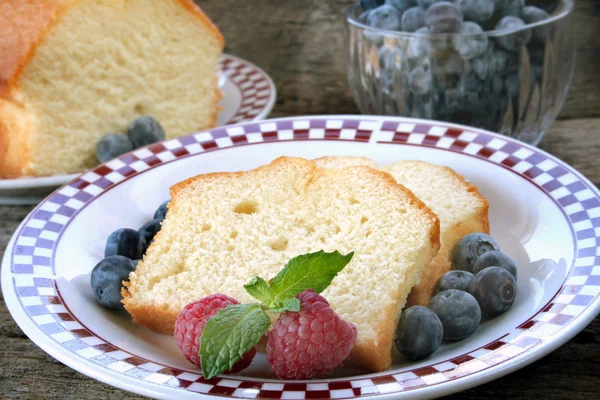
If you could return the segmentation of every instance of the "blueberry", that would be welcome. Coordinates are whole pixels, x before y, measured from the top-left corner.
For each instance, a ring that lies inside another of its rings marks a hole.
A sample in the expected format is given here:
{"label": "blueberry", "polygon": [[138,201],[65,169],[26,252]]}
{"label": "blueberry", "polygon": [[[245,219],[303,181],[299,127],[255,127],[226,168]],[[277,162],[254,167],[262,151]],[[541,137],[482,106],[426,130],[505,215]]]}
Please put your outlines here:
{"label": "blueberry", "polygon": [[417,4],[424,9],[427,9],[433,5],[433,4],[441,2],[446,2],[449,0],[417,0]]}
{"label": "blueberry", "polygon": [[144,252],[147,246],[147,243],[143,235],[137,231],[132,229],[123,228],[115,231],[108,237],[105,249],[105,257],[116,255],[124,256],[130,259],[141,259]]}
{"label": "blueberry", "polygon": [[488,267],[478,272],[472,282],[470,288],[470,292],[478,302],[482,312],[487,317],[492,317],[501,314],[509,309],[513,303],[516,295],[516,281],[513,275],[505,269],[498,267]]}
{"label": "blueberry", "polygon": [[431,309],[439,318],[442,324],[445,340],[461,340],[471,335],[477,328],[481,319],[481,311],[477,300],[469,293],[464,291],[453,289],[448,289],[437,294],[429,302],[427,307]]}
{"label": "blueberry", "polygon": [[371,11],[368,18],[368,25],[374,28],[386,30],[397,31],[401,30],[401,21],[402,15],[396,8],[385,4]]}
{"label": "blueberry", "polygon": [[414,306],[407,309],[402,312],[395,341],[396,346],[399,352],[407,358],[414,361],[423,359],[434,353],[439,347],[443,339],[443,329],[441,321],[435,313],[426,307],[420,306]]}
{"label": "blueberry", "polygon": [[370,10],[378,7],[384,4],[386,0],[360,0],[360,4],[364,11],[365,10]]}
{"label": "blueberry", "polygon": [[420,61],[425,59],[429,57],[433,52],[430,39],[428,36],[430,32],[427,27],[422,27],[415,32],[416,35],[412,35],[409,44],[407,52],[409,57],[416,60]]}
{"label": "blueberry", "polygon": [[134,267],[134,269],[137,268],[138,265],[141,260],[139,259],[134,259],[136,260],[131,260],[131,262]]}
{"label": "blueberry", "polygon": [[410,8],[416,5],[416,0],[386,0],[384,4],[389,5],[394,7],[401,13],[403,13]]}
{"label": "blueberry", "polygon": [[499,11],[501,17],[512,16],[516,17],[520,16],[522,10],[525,6],[525,0],[499,0],[501,1],[496,0],[496,7]]}
{"label": "blueberry", "polygon": [[159,122],[150,116],[142,116],[133,121],[129,127],[127,134],[131,140],[135,148],[146,146],[160,141],[165,139],[165,133]]}
{"label": "blueberry", "polygon": [[155,220],[150,221],[142,226],[138,231],[145,239],[148,246],[153,239],[156,234],[161,228],[161,220],[157,219],[153,219]]}
{"label": "blueberry", "polygon": [[528,0],[527,3],[530,6],[535,6],[547,12],[548,13],[552,13],[558,6],[560,2],[560,0]]}
{"label": "blueberry", "polygon": [[97,157],[100,162],[105,162],[128,152],[134,149],[132,142],[127,136],[119,133],[115,133],[111,134],[108,134],[102,137],[97,144],[96,149],[96,153]]}
{"label": "blueberry", "polygon": [[517,32],[506,34],[504,33],[497,37],[497,43],[503,48],[509,51],[519,51],[523,44],[528,43],[531,38],[531,29],[523,29],[525,23],[519,18],[512,16],[507,16],[500,21],[496,27],[496,30],[501,31],[517,31]]}
{"label": "blueberry", "polygon": [[480,255],[493,250],[500,250],[499,246],[495,240],[489,235],[482,233],[472,233],[465,236],[459,241],[454,250],[453,261],[456,269],[472,272],[474,263]]}
{"label": "blueberry", "polygon": [[497,49],[494,53],[491,62],[491,66],[496,73],[502,76],[506,76],[509,70],[509,58],[507,53],[501,49]]}
{"label": "blueberry", "polygon": [[433,90],[433,78],[430,70],[422,66],[418,66],[410,73],[409,78],[409,89],[412,93],[420,95],[430,94]]}
{"label": "blueberry", "polygon": [[457,3],[466,21],[472,21],[482,23],[488,20],[492,17],[495,8],[495,4],[494,0],[458,0]]}
{"label": "blueberry", "polygon": [[420,7],[413,7],[404,12],[401,21],[402,31],[409,32],[414,32],[423,27],[424,27],[424,19],[425,11]]}
{"label": "blueberry", "polygon": [[368,20],[368,16],[370,15],[370,10],[368,10],[361,13],[361,15],[359,17],[359,21],[365,24],[366,24]]}
{"label": "blueberry", "polygon": [[[549,14],[545,11],[533,6],[527,6],[522,10],[521,15],[521,19],[527,24],[531,24],[543,21],[549,18]],[[532,40],[535,44],[543,46],[550,37],[551,31],[551,27],[550,23],[545,25],[533,28],[532,35]]]}
{"label": "blueberry", "polygon": [[454,47],[461,56],[465,59],[470,59],[484,54],[488,48],[489,43],[487,35],[483,33],[483,29],[477,24],[473,22],[464,22],[460,29],[460,34],[454,36],[453,43]]}
{"label": "blueberry", "polygon": [[153,218],[156,220],[160,220],[161,221],[165,219],[167,212],[167,208],[170,201],[166,201],[160,205],[156,211]]}
{"label": "blueberry", "polygon": [[516,264],[513,260],[503,253],[499,251],[490,251],[481,255],[475,262],[473,266],[473,273],[476,274],[482,270],[489,267],[493,266],[502,268],[510,272],[517,280],[517,269]]}
{"label": "blueberry", "polygon": [[121,293],[122,285],[122,281],[129,281],[129,273],[135,270],[135,267],[130,259],[117,255],[112,255],[99,262],[92,271],[91,276],[91,285],[97,302],[104,307],[112,309],[123,309]]}
{"label": "blueberry", "polygon": [[463,271],[453,270],[446,273],[441,277],[436,286],[436,293],[438,293],[449,289],[453,289],[465,291],[469,291],[469,288],[474,277],[474,275],[469,272]]}
{"label": "blueberry", "polygon": [[454,3],[442,2],[441,3],[437,3],[428,8],[425,14],[425,24],[431,33],[458,33],[463,20],[463,16],[459,8]]}

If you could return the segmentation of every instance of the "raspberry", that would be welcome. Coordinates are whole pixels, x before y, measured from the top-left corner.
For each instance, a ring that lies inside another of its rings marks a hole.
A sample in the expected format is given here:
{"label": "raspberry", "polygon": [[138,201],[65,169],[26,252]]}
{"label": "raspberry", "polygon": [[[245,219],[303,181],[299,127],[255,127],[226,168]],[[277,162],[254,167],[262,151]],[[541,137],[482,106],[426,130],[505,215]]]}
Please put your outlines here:
{"label": "raspberry", "polygon": [[357,330],[355,325],[345,321],[334,312],[325,298],[311,290],[307,290],[296,296],[301,302],[300,312],[285,312],[281,314],[270,332],[267,344],[267,358],[276,376],[282,379],[309,379],[329,373],[345,359],[350,353],[356,340]]}
{"label": "raspberry", "polygon": [[[180,313],[176,321],[174,334],[178,347],[187,360],[199,367],[201,367],[199,354],[200,340],[204,327],[210,318],[221,309],[229,305],[239,304],[236,300],[226,295],[220,294],[213,294],[188,304]],[[256,348],[251,348],[228,372],[239,372],[248,366],[252,361],[256,353]]]}

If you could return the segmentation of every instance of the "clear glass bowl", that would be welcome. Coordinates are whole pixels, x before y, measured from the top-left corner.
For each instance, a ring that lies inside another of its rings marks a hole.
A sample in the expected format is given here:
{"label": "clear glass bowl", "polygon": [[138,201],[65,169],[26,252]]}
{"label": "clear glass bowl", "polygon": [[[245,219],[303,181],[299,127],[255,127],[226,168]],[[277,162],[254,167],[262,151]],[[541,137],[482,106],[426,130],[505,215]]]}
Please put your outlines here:
{"label": "clear glass bowl", "polygon": [[[562,0],[549,19],[511,31],[490,31],[477,35],[440,34],[435,35],[389,31],[371,28],[360,21],[361,7],[355,4],[347,11],[347,74],[353,96],[361,112],[365,114],[396,115],[452,122],[482,128],[516,138],[536,146],[560,111],[568,92],[573,74],[575,50],[573,33],[571,27],[573,0]],[[473,58],[466,51],[459,52],[462,43],[470,40],[488,42],[488,47],[483,55]],[[513,51],[505,50],[502,45],[508,41],[519,43],[519,36],[531,37],[528,43],[515,46]]]}

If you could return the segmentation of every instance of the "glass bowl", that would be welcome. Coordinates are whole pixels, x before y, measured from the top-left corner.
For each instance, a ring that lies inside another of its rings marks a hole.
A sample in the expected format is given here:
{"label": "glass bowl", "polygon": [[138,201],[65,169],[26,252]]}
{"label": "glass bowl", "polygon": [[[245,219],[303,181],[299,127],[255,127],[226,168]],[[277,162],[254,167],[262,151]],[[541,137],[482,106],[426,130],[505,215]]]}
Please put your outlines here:
{"label": "glass bowl", "polygon": [[[407,33],[371,28],[359,20],[363,9],[357,4],[351,7],[346,14],[347,26],[347,75],[353,96],[361,112],[365,114],[396,115],[459,123],[501,133],[531,144],[537,145],[558,114],[565,100],[573,76],[575,49],[571,26],[573,0],[559,0],[559,5],[548,19],[510,31],[489,31],[476,35]],[[466,41],[487,42],[487,51],[475,57],[463,48]],[[506,50],[508,41],[512,44],[512,51]],[[525,40],[528,36],[532,38],[525,44],[519,44]]]}

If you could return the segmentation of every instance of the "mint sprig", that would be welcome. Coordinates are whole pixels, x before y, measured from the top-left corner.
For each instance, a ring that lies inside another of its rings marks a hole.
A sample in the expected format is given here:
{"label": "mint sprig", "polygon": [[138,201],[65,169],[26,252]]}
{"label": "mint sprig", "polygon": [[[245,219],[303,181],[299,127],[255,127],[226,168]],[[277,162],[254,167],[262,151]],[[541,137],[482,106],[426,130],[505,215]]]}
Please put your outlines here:
{"label": "mint sprig", "polygon": [[222,309],[209,319],[201,335],[199,357],[200,355],[203,376],[208,380],[229,369],[257,344],[270,327],[271,321],[265,310],[277,313],[288,311],[295,312],[300,311],[300,301],[295,296],[310,288],[319,294],[327,288],[335,277],[351,260],[354,253],[343,255],[337,251],[330,253],[320,252],[305,254],[291,259],[281,271],[269,282],[260,277],[255,277],[244,287],[249,294],[259,300],[262,305],[256,303],[232,305]]}

